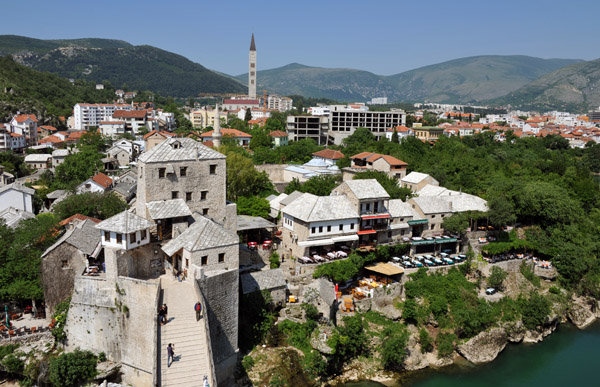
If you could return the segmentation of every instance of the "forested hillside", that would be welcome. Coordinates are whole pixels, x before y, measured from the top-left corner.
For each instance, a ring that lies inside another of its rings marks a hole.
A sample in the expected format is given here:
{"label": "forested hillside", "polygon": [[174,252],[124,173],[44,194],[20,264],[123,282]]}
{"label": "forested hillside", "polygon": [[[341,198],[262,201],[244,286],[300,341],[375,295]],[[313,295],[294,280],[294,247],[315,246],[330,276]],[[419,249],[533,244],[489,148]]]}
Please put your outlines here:
{"label": "forested hillside", "polygon": [[66,117],[70,116],[74,105],[79,102],[98,103],[105,103],[114,101],[114,88],[107,84],[104,90],[96,90],[95,83],[80,81],[71,84],[68,80],[52,74],[34,70],[19,64],[9,57],[0,57],[0,121],[5,121],[18,111],[25,113],[34,113],[41,122],[59,125],[57,117],[62,116]]}

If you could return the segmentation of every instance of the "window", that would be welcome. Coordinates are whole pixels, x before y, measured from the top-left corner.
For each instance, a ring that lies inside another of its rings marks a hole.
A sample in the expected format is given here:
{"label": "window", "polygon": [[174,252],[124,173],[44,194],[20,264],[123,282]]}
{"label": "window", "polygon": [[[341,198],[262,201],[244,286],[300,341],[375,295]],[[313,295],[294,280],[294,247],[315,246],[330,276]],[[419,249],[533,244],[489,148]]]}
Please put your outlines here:
{"label": "window", "polygon": [[254,85],[254,80],[251,80],[251,84]]}
{"label": "window", "polygon": [[431,217],[432,219],[435,218],[435,215],[432,215]]}
{"label": "window", "polygon": [[172,199],[177,199],[178,197],[178,191],[172,191]]}
{"label": "window", "polygon": [[61,267],[64,269],[68,269],[69,267],[68,261],[67,259],[63,259],[61,262]]}
{"label": "window", "polygon": [[251,68],[255,68],[255,63],[252,63],[250,64]]}
{"label": "window", "polygon": [[110,233],[109,231],[105,231],[104,234],[105,241],[110,241]]}
{"label": "window", "polygon": [[219,253],[218,256],[218,261],[219,263],[223,263],[224,262],[225,254],[226,253]]}
{"label": "window", "polygon": [[256,75],[255,74],[255,72],[253,71],[249,74],[252,76]]}
{"label": "window", "polygon": [[187,167],[180,167],[180,176],[182,176],[182,177],[187,175]]}
{"label": "window", "polygon": [[203,208],[202,210],[202,214],[204,215],[208,215],[208,213],[209,209],[207,208]]}
{"label": "window", "polygon": [[189,267],[189,259],[187,258],[185,259],[186,265],[185,265],[188,269]]}
{"label": "window", "polygon": [[141,230],[140,235],[141,240],[145,240],[147,236],[147,233],[146,235],[147,231],[145,230]]}
{"label": "window", "polygon": [[329,224],[327,227],[327,232],[331,232],[331,227]]}
{"label": "window", "polygon": [[401,230],[401,235],[405,235],[405,230]]}
{"label": "window", "polygon": [[388,238],[392,238],[392,232],[390,231],[388,231]]}
{"label": "window", "polygon": [[343,224],[340,224],[339,227],[339,231],[343,231]]}
{"label": "window", "polygon": [[163,178],[165,177],[166,169],[167,168],[159,168],[159,178]]}
{"label": "window", "polygon": [[207,199],[207,195],[208,191],[201,191],[201,200],[205,200]]}
{"label": "window", "polygon": [[350,229],[353,230],[354,228],[354,223],[351,223],[350,225]]}
{"label": "window", "polygon": [[208,257],[209,256],[202,256],[201,259],[201,266],[207,265]]}
{"label": "window", "polygon": [[311,232],[312,233],[314,234],[316,231],[316,227],[312,227]]}
{"label": "window", "polygon": [[118,233],[116,233],[116,242],[117,244],[121,244],[122,242],[122,234]]}
{"label": "window", "polygon": [[365,207],[366,211],[370,211],[370,203],[366,203]]}
{"label": "window", "polygon": [[209,173],[213,175],[216,174],[216,170],[217,166],[216,164],[211,164],[210,167]]}
{"label": "window", "polygon": [[323,231],[323,226],[319,226],[319,233],[322,233]]}
{"label": "window", "polygon": [[191,201],[192,199],[192,192],[186,192],[186,201]]}
{"label": "window", "polygon": [[135,243],[136,239],[135,231],[134,233],[130,233],[129,238],[130,236],[129,240],[130,238],[130,243]]}

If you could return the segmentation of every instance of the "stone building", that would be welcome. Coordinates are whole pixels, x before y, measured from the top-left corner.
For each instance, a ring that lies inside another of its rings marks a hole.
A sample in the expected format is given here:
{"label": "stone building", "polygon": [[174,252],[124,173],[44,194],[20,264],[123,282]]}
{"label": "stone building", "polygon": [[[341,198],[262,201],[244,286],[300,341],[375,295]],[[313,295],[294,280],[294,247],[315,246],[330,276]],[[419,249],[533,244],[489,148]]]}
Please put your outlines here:
{"label": "stone building", "polygon": [[148,151],[141,154],[138,159],[138,185],[137,190],[136,213],[141,216],[148,217],[148,206],[157,201],[167,201],[177,199],[182,199],[191,212],[196,212],[210,217],[219,222],[223,222],[225,218],[225,197],[226,193],[225,180],[226,167],[225,156],[189,138],[169,138]]}
{"label": "stone building", "polygon": [[402,187],[406,188],[410,188],[413,192],[417,192],[427,185],[433,185],[438,186],[439,182],[428,174],[417,172],[412,172],[407,175],[401,179],[400,183]]}
{"label": "stone building", "polygon": [[401,179],[405,177],[408,164],[390,155],[385,155],[369,152],[364,152],[350,157],[351,161],[351,167],[343,169],[343,180],[350,180],[358,173],[368,170],[372,170],[382,172],[393,178]]}
{"label": "stone building", "polygon": [[47,314],[51,315],[57,305],[68,298],[72,292],[76,276],[82,275],[87,267],[101,255],[101,241],[100,231],[95,228],[96,223],[90,219],[86,219],[66,231],[57,242],[47,249],[42,255],[42,280],[44,292],[44,298],[47,309]]}

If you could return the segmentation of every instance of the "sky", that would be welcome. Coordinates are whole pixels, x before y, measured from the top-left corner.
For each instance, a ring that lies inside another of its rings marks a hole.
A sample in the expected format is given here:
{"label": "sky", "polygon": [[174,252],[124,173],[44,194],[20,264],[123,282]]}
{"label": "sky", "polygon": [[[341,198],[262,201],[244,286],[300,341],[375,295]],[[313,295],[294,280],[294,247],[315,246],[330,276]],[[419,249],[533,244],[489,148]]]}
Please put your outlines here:
{"label": "sky", "polygon": [[26,36],[40,39],[103,38],[124,40],[135,45],[150,45],[182,55],[208,68],[233,75],[248,72],[248,52],[251,34],[255,34],[257,50],[257,69],[262,70],[280,67],[293,62],[316,67],[361,69],[381,75],[391,75],[423,66],[474,55],[527,55],[545,58],[566,58],[590,60],[599,58],[597,19],[600,12],[600,0],[558,0],[453,0],[407,1],[403,0],[361,1],[350,0],[252,1],[182,1],[178,0],[162,1],[129,1],[3,0],[0,33]]}

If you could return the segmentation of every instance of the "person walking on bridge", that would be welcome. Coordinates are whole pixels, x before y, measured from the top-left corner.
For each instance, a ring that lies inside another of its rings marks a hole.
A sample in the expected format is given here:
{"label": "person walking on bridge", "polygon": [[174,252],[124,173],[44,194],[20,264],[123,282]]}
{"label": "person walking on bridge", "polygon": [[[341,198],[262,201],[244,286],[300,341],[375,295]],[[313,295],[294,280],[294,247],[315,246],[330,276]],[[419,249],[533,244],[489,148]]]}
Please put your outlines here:
{"label": "person walking on bridge", "polygon": [[202,307],[200,302],[199,301],[195,304],[194,309],[196,313],[196,318],[198,322],[202,316]]}
{"label": "person walking on bridge", "polygon": [[172,364],[174,355],[174,350],[171,343],[169,343],[167,347],[167,354],[168,358],[167,362],[169,368],[171,364]]}

